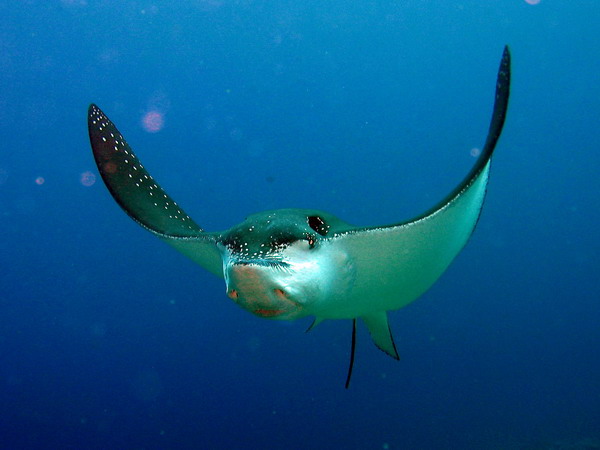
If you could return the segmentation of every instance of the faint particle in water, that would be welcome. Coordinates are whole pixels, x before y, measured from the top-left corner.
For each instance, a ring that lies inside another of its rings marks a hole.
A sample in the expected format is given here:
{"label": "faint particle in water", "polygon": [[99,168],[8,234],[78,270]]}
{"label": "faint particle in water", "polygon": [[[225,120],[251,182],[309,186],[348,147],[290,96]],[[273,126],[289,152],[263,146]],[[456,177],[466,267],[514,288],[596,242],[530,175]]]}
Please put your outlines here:
{"label": "faint particle in water", "polygon": [[163,384],[160,376],[156,370],[149,369],[141,372],[135,377],[132,383],[133,394],[141,401],[149,403],[154,402],[162,394],[163,388]]}
{"label": "faint particle in water", "polygon": [[248,347],[250,351],[254,353],[255,352],[260,348],[261,344],[261,339],[257,337],[252,337],[248,339],[247,344]]}
{"label": "faint particle in water", "polygon": [[215,129],[217,124],[217,121],[213,118],[206,118],[204,121],[204,127],[207,131],[211,131]]}
{"label": "faint particle in water", "polygon": [[155,133],[161,130],[164,126],[164,114],[156,110],[150,110],[143,115],[142,121],[142,125],[145,130],[150,133]]}
{"label": "faint particle in water", "polygon": [[248,154],[252,157],[261,157],[265,152],[265,146],[262,142],[258,141],[252,141],[248,146]]}
{"label": "faint particle in water", "polygon": [[106,325],[102,322],[96,322],[90,326],[90,335],[96,338],[101,338],[105,337],[106,333]]}
{"label": "faint particle in water", "polygon": [[239,128],[235,127],[237,128],[233,128],[230,132],[230,137],[232,141],[238,142],[242,140],[243,136],[243,131]]}
{"label": "faint particle in water", "polygon": [[22,378],[21,378],[15,374],[9,374],[6,378],[6,384],[9,386],[19,386],[23,384],[23,382]]}
{"label": "faint particle in water", "polygon": [[530,5],[536,5],[540,3],[542,1],[540,0],[525,0],[526,3]]}
{"label": "faint particle in water", "polygon": [[147,102],[147,111],[156,111],[160,112],[164,114],[170,109],[171,105],[171,101],[168,95],[164,91],[158,90],[153,92]]}
{"label": "faint particle in water", "polygon": [[481,150],[478,148],[475,147],[470,150],[470,155],[473,157],[477,157],[481,154]]}
{"label": "faint particle in water", "polygon": [[157,14],[159,10],[157,6],[156,5],[152,5],[147,9],[143,9],[139,12],[143,15],[149,14],[151,15],[155,15]]}
{"label": "faint particle in water", "polygon": [[43,185],[45,182],[45,178],[40,176],[35,179],[35,183],[38,185]]}
{"label": "faint particle in water", "polygon": [[95,184],[96,180],[96,176],[90,171],[86,171],[80,174],[80,183],[84,186],[89,187]]}
{"label": "faint particle in water", "polygon": [[98,59],[100,63],[107,64],[114,63],[118,62],[120,55],[119,51],[117,49],[113,48],[106,48],[98,55],[97,59]]}
{"label": "faint particle in water", "polygon": [[14,201],[15,203],[15,209],[17,213],[26,214],[34,214],[37,208],[37,204],[35,196],[31,195],[24,196],[16,197]]}
{"label": "faint particle in water", "polygon": [[211,12],[219,8],[220,8],[224,1],[220,0],[196,0],[194,3],[199,10],[205,12]]}
{"label": "faint particle in water", "polygon": [[5,169],[1,168],[0,169],[0,185],[5,184],[8,178],[8,173]]}
{"label": "faint particle in water", "polygon": [[85,0],[61,0],[61,4],[66,7],[69,8],[82,7],[87,6],[87,1]]}

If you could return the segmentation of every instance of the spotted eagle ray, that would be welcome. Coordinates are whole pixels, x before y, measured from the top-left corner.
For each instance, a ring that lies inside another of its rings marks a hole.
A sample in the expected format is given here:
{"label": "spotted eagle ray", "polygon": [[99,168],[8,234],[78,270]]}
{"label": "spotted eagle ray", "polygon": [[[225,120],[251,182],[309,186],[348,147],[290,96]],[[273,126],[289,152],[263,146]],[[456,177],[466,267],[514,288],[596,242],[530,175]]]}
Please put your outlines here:
{"label": "spotted eagle ray", "polygon": [[326,319],[352,319],[352,347],[345,388],[349,385],[354,361],[357,317],[364,321],[376,346],[393,358],[400,359],[388,323],[387,311],[399,309],[421,296],[441,275],[468,241],[478,221],[486,192],[492,155],[505,121],[510,87],[510,52],[505,46],[498,72],[492,118],[484,147],[470,172],[445,198],[423,214],[404,222],[381,226],[355,227],[326,212],[306,209],[282,209],[253,214],[229,230],[217,232],[205,232],[159,185],[146,170],[116,127],[96,105],[91,104],[88,111],[88,126],[91,145],[98,169],[108,189],[121,208],[136,222],[207,270],[225,279],[227,294],[235,303],[259,317],[290,320],[314,315],[312,327]]}

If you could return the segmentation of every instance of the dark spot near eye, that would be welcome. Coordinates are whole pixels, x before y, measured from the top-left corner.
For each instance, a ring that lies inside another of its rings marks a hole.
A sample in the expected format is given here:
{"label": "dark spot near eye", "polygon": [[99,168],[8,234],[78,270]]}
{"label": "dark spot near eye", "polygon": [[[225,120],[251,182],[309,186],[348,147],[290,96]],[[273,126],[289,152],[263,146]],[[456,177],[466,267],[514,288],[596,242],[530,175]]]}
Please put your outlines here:
{"label": "dark spot near eye", "polygon": [[324,221],[323,219],[318,216],[309,216],[308,219],[308,225],[315,231],[319,234],[323,236],[324,236],[328,233],[329,227]]}
{"label": "dark spot near eye", "polygon": [[274,238],[271,244],[272,244],[273,247],[285,247],[291,244],[297,240],[294,236],[288,235],[282,235]]}
{"label": "dark spot near eye", "polygon": [[231,250],[236,252],[240,252],[243,250],[243,246],[241,242],[238,239],[234,238],[229,238],[224,240],[224,245]]}

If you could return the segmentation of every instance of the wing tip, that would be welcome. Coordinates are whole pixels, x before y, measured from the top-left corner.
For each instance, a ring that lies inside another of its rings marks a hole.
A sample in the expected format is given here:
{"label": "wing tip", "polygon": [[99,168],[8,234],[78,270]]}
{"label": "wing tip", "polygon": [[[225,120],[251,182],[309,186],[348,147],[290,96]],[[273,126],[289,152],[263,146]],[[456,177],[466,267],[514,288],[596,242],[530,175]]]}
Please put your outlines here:
{"label": "wing tip", "polygon": [[511,62],[512,58],[510,48],[508,45],[505,45],[501,59],[498,76],[499,81],[508,86],[510,82],[511,70]]}
{"label": "wing tip", "polygon": [[88,114],[88,116],[91,116],[93,113],[98,112],[102,113],[102,111],[94,102],[90,103],[87,110]]}

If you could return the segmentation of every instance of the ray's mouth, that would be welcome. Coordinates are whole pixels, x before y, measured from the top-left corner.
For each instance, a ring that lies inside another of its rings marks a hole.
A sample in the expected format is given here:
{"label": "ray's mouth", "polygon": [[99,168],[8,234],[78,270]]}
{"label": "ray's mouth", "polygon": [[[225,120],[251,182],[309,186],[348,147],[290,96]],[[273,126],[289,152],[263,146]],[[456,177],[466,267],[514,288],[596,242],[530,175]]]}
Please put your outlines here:
{"label": "ray's mouth", "polygon": [[[280,305],[281,304],[286,304],[286,306],[291,306],[291,308],[269,308],[264,306],[270,306],[262,302],[256,302],[246,300],[241,302],[242,306],[243,306],[252,313],[260,317],[267,318],[274,318],[290,312],[290,310],[298,307],[298,304],[289,298],[287,294],[281,289],[276,288],[272,290]],[[229,289],[226,295],[239,304],[240,302],[240,295],[237,289]]]}
{"label": "ray's mouth", "polygon": [[251,266],[267,267],[284,268],[289,268],[290,264],[284,261],[279,260],[275,259],[256,259],[246,260],[240,259],[242,260],[236,260],[232,265]]}
{"label": "ray's mouth", "polygon": [[267,318],[271,318],[279,316],[285,313],[287,311],[283,310],[259,309],[255,309],[252,313],[261,317]]}

